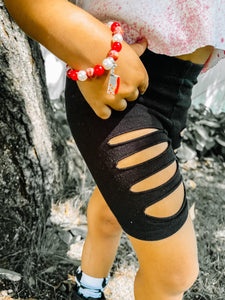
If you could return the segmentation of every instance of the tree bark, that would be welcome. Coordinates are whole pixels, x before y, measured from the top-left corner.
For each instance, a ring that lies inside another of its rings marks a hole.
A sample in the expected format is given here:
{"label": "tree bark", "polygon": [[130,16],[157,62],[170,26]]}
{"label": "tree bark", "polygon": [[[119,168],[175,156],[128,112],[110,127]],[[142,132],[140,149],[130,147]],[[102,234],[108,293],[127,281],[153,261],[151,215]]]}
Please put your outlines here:
{"label": "tree bark", "polygon": [[[38,43],[27,37],[12,20],[7,11],[2,0],[0,0],[0,267],[18,272],[22,275],[23,279],[29,283],[35,267],[31,262],[30,257],[41,249],[43,236],[46,228],[46,222],[49,215],[52,202],[59,201],[76,193],[78,173],[74,148],[67,143],[56,120],[50,103],[45,80],[45,74],[43,61]],[[26,269],[26,276],[23,275]]]}

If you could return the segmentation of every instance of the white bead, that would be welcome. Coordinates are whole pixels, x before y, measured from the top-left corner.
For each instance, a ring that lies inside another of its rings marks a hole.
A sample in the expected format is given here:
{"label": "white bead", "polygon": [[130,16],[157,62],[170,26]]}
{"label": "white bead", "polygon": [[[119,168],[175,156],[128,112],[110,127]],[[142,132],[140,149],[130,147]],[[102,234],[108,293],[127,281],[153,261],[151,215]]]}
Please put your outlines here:
{"label": "white bead", "polygon": [[105,70],[109,70],[112,69],[112,68],[114,64],[114,59],[111,57],[107,57],[109,58],[104,59],[102,64]]}
{"label": "white bead", "polygon": [[120,44],[123,40],[123,36],[119,33],[118,33],[114,35],[112,39],[114,43],[115,42],[120,42]]}
{"label": "white bead", "polygon": [[108,22],[107,25],[111,30],[111,25],[115,22],[110,21],[112,22]]}
{"label": "white bead", "polygon": [[79,80],[81,81],[85,81],[87,78],[86,72],[82,70],[78,72],[78,76],[77,74]]}

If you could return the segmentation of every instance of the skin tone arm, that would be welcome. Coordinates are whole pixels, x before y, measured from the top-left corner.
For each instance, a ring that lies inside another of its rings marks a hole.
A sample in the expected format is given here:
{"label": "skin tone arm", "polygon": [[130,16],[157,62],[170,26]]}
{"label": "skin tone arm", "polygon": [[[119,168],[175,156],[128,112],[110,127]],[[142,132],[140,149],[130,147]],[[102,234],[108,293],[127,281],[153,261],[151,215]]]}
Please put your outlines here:
{"label": "skin tone arm", "polygon": [[[110,49],[112,36],[110,29],[85,11],[65,0],[40,0],[36,1],[24,0],[5,0],[5,4],[8,10],[17,23],[24,31],[27,34],[42,44],[58,57],[73,68],[81,70],[93,66],[102,62]],[[111,108],[118,110],[125,110],[127,103],[125,100],[132,101],[138,97],[139,92],[144,93],[148,85],[148,75],[139,57],[148,46],[145,40],[137,44],[130,46],[124,42],[122,51],[117,62],[116,74],[121,75],[121,82],[118,94],[114,96],[107,94],[107,90],[109,71],[102,76],[83,82],[78,82],[79,87],[86,100],[99,117],[105,119],[109,118],[111,113]]]}

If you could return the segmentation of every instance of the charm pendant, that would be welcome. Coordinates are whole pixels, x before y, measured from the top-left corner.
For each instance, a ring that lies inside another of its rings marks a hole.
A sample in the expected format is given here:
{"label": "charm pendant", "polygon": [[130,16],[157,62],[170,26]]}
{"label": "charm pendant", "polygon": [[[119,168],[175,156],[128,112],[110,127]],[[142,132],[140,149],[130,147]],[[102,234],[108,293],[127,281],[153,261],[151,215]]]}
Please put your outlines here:
{"label": "charm pendant", "polygon": [[118,93],[120,82],[120,76],[118,75],[116,75],[115,76],[114,71],[117,66],[115,62],[114,65],[111,70],[110,72],[110,76],[108,86],[107,93],[111,95],[116,95]]}

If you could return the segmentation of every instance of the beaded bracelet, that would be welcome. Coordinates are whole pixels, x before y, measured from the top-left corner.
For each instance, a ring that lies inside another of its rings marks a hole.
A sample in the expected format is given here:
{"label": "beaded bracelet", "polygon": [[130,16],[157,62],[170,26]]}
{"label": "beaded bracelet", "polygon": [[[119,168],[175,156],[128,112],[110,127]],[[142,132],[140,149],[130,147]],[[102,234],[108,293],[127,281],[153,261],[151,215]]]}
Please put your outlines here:
{"label": "beaded bracelet", "polygon": [[117,66],[115,62],[119,58],[119,53],[122,48],[123,34],[123,30],[121,26],[118,22],[110,22],[106,25],[112,30],[112,42],[111,49],[108,54],[107,57],[103,60],[102,64],[103,65],[99,64],[93,67],[95,68],[90,67],[85,70],[76,70],[71,68],[67,65],[68,69],[67,72],[67,76],[71,79],[75,81],[84,81],[88,79],[94,78],[96,76],[100,76],[104,74],[105,70],[110,70],[110,77],[108,86],[107,93],[115,96],[118,92],[120,81],[120,76],[114,74],[114,70]]}

